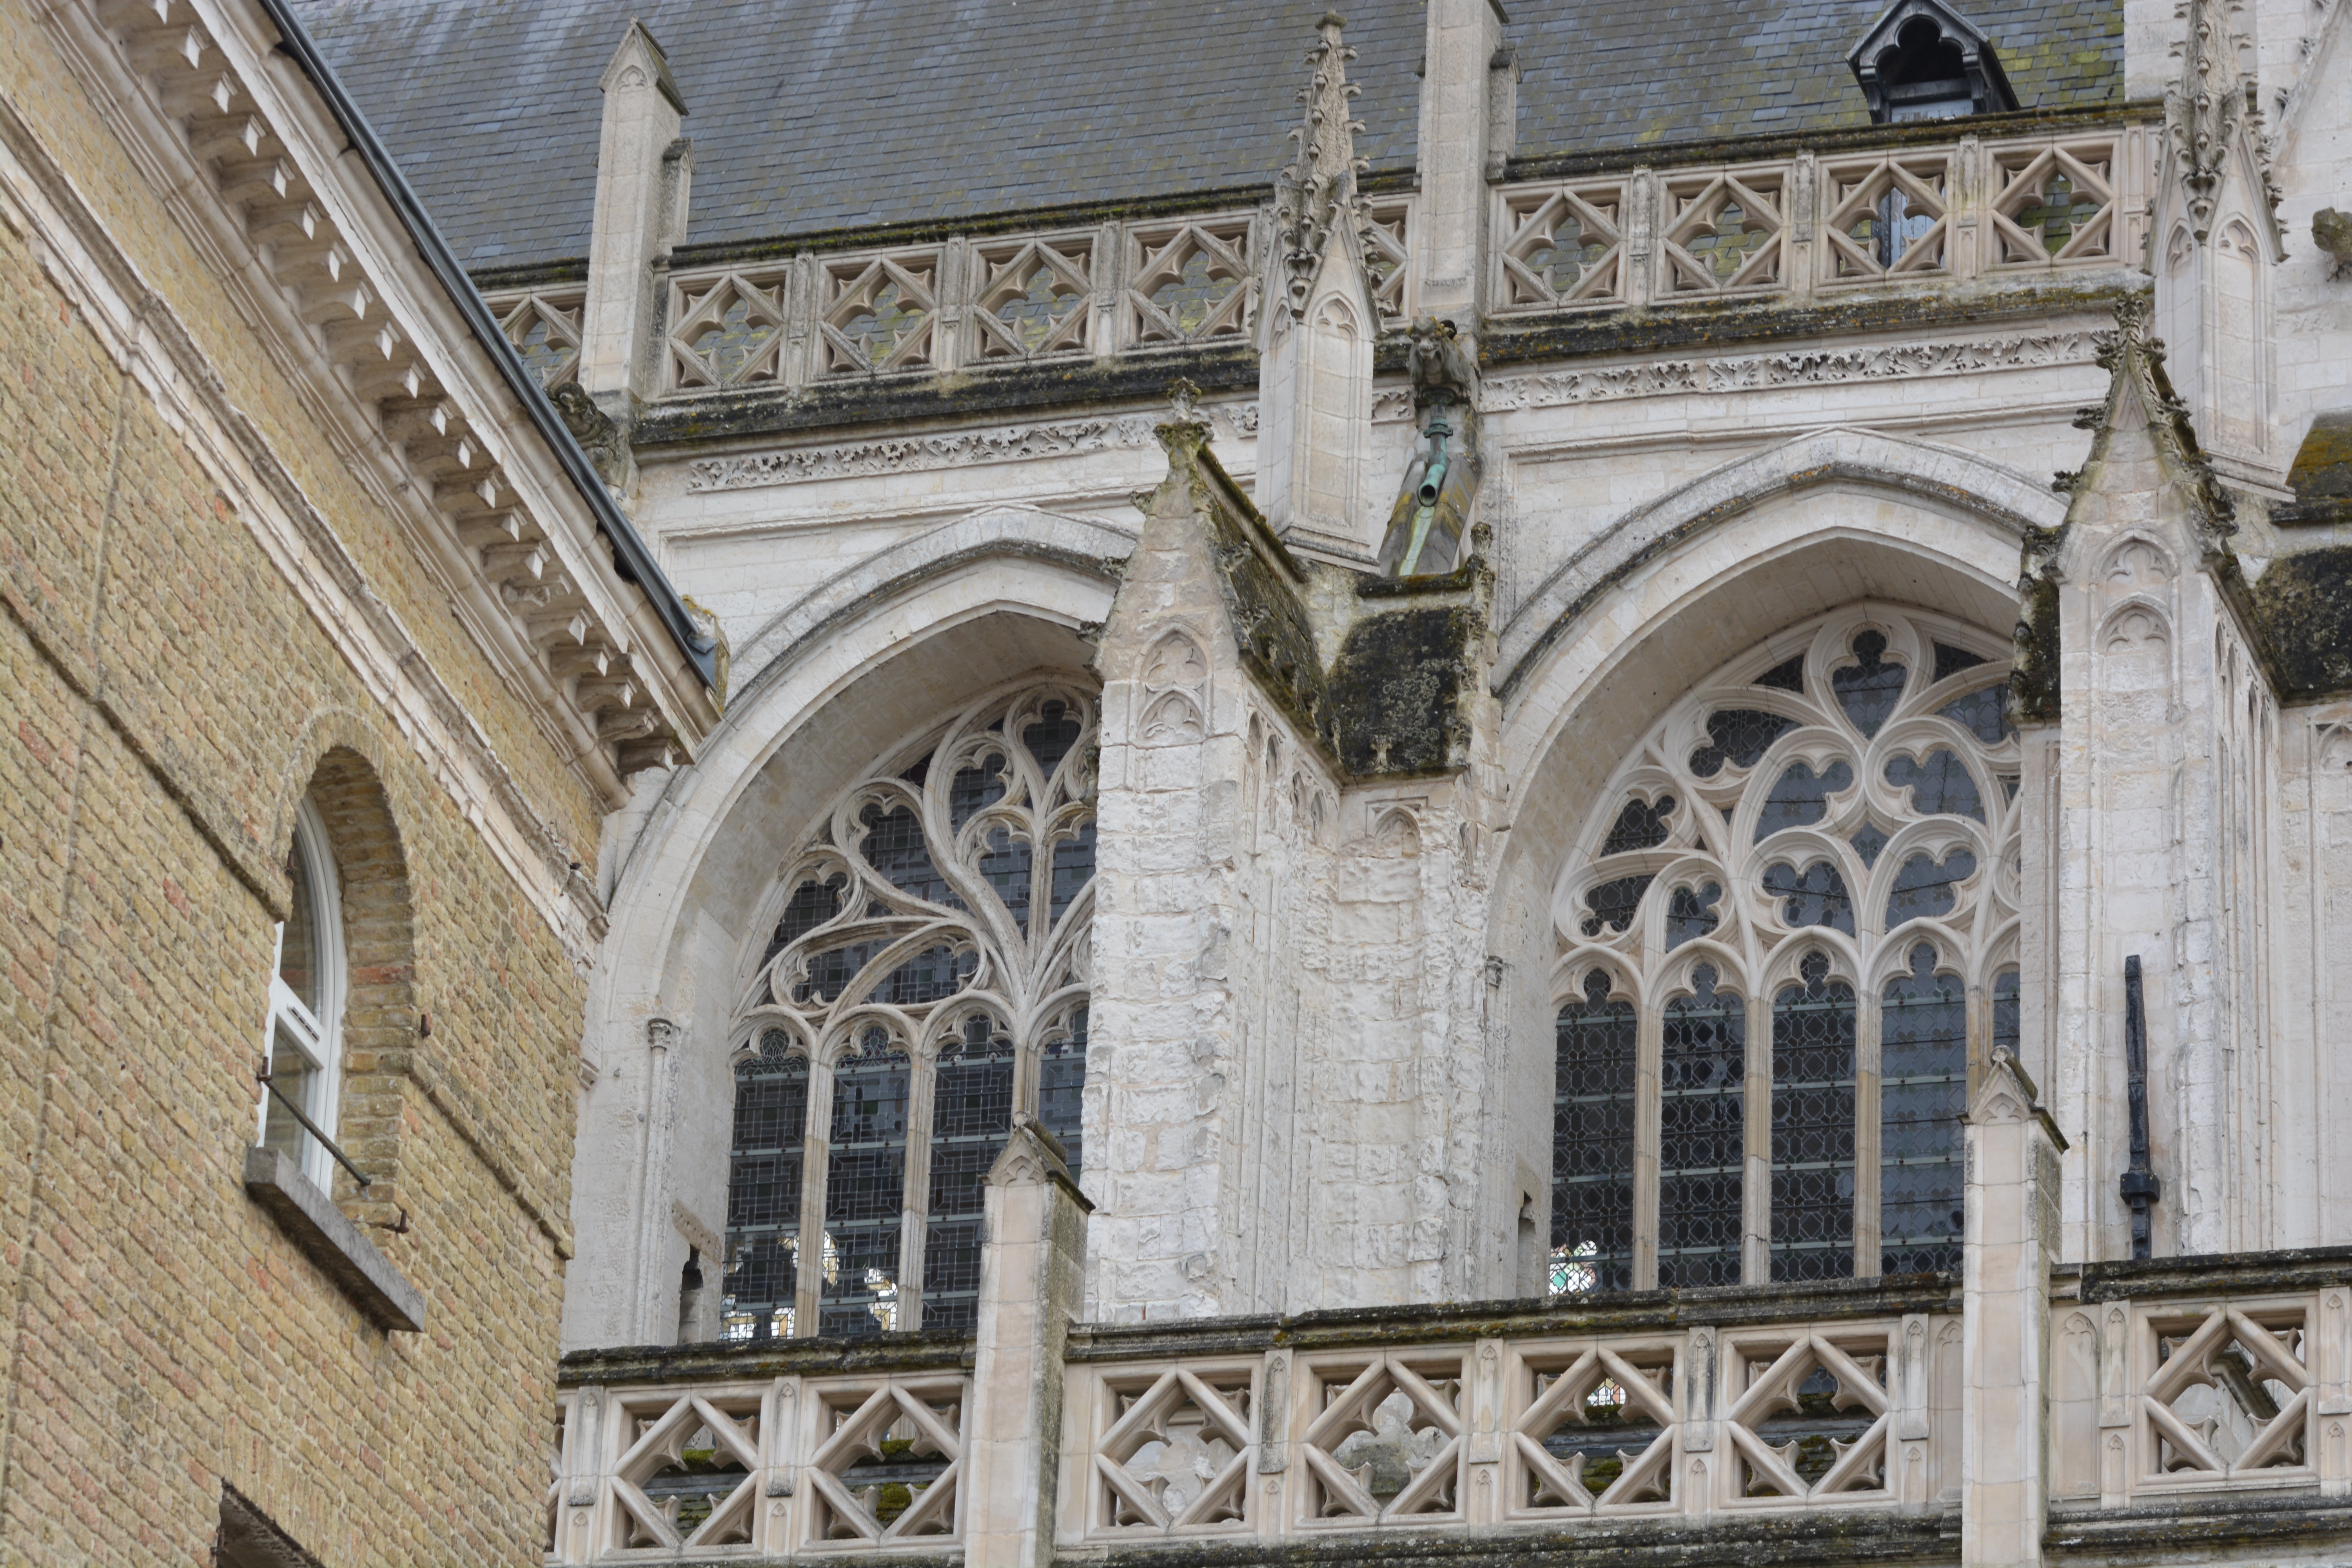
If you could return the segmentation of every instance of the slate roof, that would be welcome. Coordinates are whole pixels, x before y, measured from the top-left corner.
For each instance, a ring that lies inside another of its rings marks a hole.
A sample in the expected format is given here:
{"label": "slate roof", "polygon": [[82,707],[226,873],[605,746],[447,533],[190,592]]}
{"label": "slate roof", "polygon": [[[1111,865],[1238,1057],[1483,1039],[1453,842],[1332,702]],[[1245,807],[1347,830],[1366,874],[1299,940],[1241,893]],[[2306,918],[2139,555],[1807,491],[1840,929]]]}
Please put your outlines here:
{"label": "slate roof", "polygon": [[[688,104],[696,163],[689,238],[696,245],[741,243],[855,226],[1195,193],[1264,183],[1286,157],[1318,0],[294,0],[303,20],[419,192],[463,264],[477,270],[578,258],[587,253],[601,101],[596,84],[631,16],[642,18],[665,48]],[[1866,123],[1867,114],[1843,57],[1880,12],[1879,0],[1506,0],[1524,72],[1517,151],[1523,155]],[[2121,95],[2121,0],[1972,0],[1962,8],[1992,36],[2024,106],[2069,107]],[[1363,154],[1380,170],[1410,168],[1413,156],[1423,0],[1360,0],[1347,7]]]}

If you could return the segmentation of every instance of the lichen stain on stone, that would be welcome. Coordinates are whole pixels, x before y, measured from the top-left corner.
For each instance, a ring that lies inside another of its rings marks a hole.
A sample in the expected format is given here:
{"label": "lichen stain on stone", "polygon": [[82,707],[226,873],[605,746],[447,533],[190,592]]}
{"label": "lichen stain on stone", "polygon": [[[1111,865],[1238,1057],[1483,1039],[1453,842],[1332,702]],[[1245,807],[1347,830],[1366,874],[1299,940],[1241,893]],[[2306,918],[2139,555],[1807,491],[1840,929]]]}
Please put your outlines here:
{"label": "lichen stain on stone", "polygon": [[2276,559],[2250,589],[2251,603],[2264,643],[2288,699],[2308,700],[2352,691],[2352,546],[2336,546],[2294,553]]}

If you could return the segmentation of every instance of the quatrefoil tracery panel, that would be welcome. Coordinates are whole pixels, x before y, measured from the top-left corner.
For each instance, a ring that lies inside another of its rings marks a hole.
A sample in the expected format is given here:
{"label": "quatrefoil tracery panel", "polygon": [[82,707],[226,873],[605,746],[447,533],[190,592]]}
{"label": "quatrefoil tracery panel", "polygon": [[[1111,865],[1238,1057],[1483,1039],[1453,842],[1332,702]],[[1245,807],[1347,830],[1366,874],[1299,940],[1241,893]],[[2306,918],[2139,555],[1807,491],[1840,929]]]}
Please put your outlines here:
{"label": "quatrefoil tracery panel", "polygon": [[2140,1450],[2147,1481],[2175,1483],[2213,1481],[2301,1468],[2310,1464],[2310,1427],[2317,1382],[2308,1363],[2307,1310],[2300,1307],[2251,1312],[2232,1307],[2178,1319],[2149,1319],[2146,1327],[2147,1359],[2156,1363],[2142,1386]]}
{"label": "quatrefoil tracery panel", "polygon": [[977,254],[982,275],[972,317],[977,356],[983,360],[1016,359],[1087,350],[1092,319],[1092,238],[1082,235],[982,247]]}
{"label": "quatrefoil tracery panel", "polygon": [[1675,1462],[1679,1427],[1673,1401],[1678,1363],[1673,1342],[1529,1352],[1520,1363],[1526,1408],[1511,1423],[1507,1437],[1507,1507],[1513,1518],[1541,1519],[1570,1514],[1670,1510],[1675,1500]]}
{"label": "quatrefoil tracery panel", "polygon": [[1664,294],[1722,293],[1776,287],[1784,281],[1786,166],[1727,171],[1675,179],[1665,184],[1666,215],[1660,238],[1664,265],[1661,283]]}
{"label": "quatrefoil tracery panel", "polygon": [[1245,216],[1221,220],[1207,219],[1132,233],[1128,306],[1131,341],[1138,345],[1186,343],[1247,334],[1251,297],[1251,220]]}
{"label": "quatrefoil tracery panel", "polygon": [[1356,1363],[1314,1367],[1307,1371],[1316,1393],[1314,1413],[1298,1447],[1306,1462],[1307,1518],[1310,1521],[1423,1521],[1459,1516],[1462,1510],[1461,1475],[1465,1458],[1464,1366],[1460,1358],[1423,1359],[1392,1355]]}
{"label": "quatrefoil tracery panel", "polygon": [[1826,245],[1824,278],[1838,282],[1939,273],[1948,268],[1950,153],[1938,151],[1844,163],[1824,163],[1821,172],[1827,216],[1820,229]]}
{"label": "quatrefoil tracery panel", "polygon": [[777,932],[738,1014],[739,1038],[779,1027],[812,1056],[846,1047],[933,1051],[980,1016],[1023,1047],[1044,1040],[1086,1004],[1093,871],[1095,699],[1076,688],[1047,684],[969,708],[930,743],[887,764],[839,796],[818,837],[788,869]]}
{"label": "quatrefoil tracery panel", "polygon": [[654,1413],[624,1410],[637,1434],[613,1469],[611,1482],[618,1547],[679,1549],[745,1544],[751,1541],[761,1468],[759,1396],[714,1399],[689,1394]]}
{"label": "quatrefoil tracery panel", "polygon": [[502,296],[487,299],[504,333],[535,379],[549,391],[576,378],[584,309],[584,292],[543,292],[533,290],[516,296]]}
{"label": "quatrefoil tracery panel", "polygon": [[1116,1532],[1246,1529],[1249,1522],[1251,1463],[1256,1452],[1251,1426],[1255,1414],[1255,1367],[1173,1367],[1153,1375],[1106,1377],[1101,1391],[1105,1428],[1096,1441],[1093,1455],[1096,1529]]}
{"label": "quatrefoil tracery panel", "polygon": [[2036,266],[2114,259],[2119,217],[2116,186],[2121,144],[2114,140],[2092,140],[1989,150],[1993,192],[1990,204],[1991,260],[1996,267]]}
{"label": "quatrefoil tracery panel", "polygon": [[919,1539],[949,1540],[959,1534],[962,1415],[968,1392],[961,1380],[895,1378],[879,1387],[814,1388],[820,1436],[804,1472],[811,1490],[805,1535],[806,1546],[887,1544]]}
{"label": "quatrefoil tracery panel", "polygon": [[1513,189],[1503,197],[1506,237],[1499,248],[1502,310],[1526,310],[1614,303],[1623,300],[1622,222],[1624,186],[1620,183],[1580,182],[1551,188]]}
{"label": "quatrefoil tracery panel", "polygon": [[672,384],[679,389],[729,387],[782,379],[782,354],[785,339],[785,280],[781,273],[764,278],[728,271],[714,278],[681,279],[673,283],[673,323],[668,335]]}
{"label": "quatrefoil tracery panel", "polygon": [[1821,1500],[1839,1496],[1884,1494],[1888,1489],[1894,1405],[1885,1379],[1892,1347],[1885,1331],[1854,1333],[1811,1332],[1784,1342],[1766,1339],[1727,1341],[1728,1406],[1721,1431],[1729,1437],[1738,1497]]}
{"label": "quatrefoil tracery panel", "polygon": [[937,332],[940,252],[928,249],[831,262],[823,268],[824,302],[818,323],[823,342],[823,374],[831,375],[909,371],[934,367],[938,361]]}

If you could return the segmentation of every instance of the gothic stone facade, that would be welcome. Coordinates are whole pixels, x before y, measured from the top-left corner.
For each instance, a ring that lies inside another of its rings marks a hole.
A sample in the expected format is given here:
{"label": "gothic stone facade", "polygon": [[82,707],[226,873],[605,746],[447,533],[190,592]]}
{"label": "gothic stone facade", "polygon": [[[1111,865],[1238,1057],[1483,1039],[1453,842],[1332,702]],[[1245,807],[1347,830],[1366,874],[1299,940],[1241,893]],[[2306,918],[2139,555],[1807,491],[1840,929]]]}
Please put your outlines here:
{"label": "gothic stone facade", "polygon": [[[628,524],[716,623],[723,715],[707,728],[562,647],[549,660],[607,749],[582,807],[584,1018],[569,1197],[554,1447],[520,1554],[573,1563],[897,1557],[974,1563],[1475,1561],[2323,1562],[2352,1534],[2352,1227],[2345,913],[2352,895],[2352,98],[2341,0],[1996,0],[1650,8],[1435,0],[1352,14],[1150,6],[286,3],[365,110]],[[570,631],[583,577],[522,538],[473,531],[465,563],[532,636]],[[272,165],[175,77],[197,153],[282,226]],[[171,64],[178,1],[92,13],[150,73]],[[269,264],[340,268],[280,227]],[[384,428],[450,462],[402,402]]]}
{"label": "gothic stone facade", "polygon": [[[598,735],[621,711],[562,678],[562,649],[595,650],[635,687],[636,742],[688,746],[716,717],[690,646],[663,629],[664,586],[625,584],[596,533],[604,497],[565,478],[586,462],[550,413],[543,435],[451,291],[438,281],[320,89],[260,5],[33,6],[0,6],[0,1559],[11,1563],[519,1563],[541,1528],[562,1277],[577,1246],[568,1211],[579,1033],[604,911],[571,861],[590,858],[633,757]],[[547,555],[565,633],[539,637],[481,562],[488,536]],[[368,1181],[363,1190],[256,1081],[262,1062]]]}
{"label": "gothic stone facade", "polygon": [[[2352,1472],[2344,928],[2352,763],[2345,447],[2352,330],[2345,7],[2286,0],[1633,8],[1458,0],[1202,20],[1192,7],[655,7],[314,4],[302,7],[669,572],[723,623],[732,668],[725,719],[688,764],[644,775],[606,826],[597,889],[611,912],[590,994],[552,1533],[557,1561],[943,1553],[974,1563],[1505,1558],[2114,1560],[2183,1536],[2217,1561],[2338,1551]],[[488,117],[544,137],[492,166],[467,135]]]}

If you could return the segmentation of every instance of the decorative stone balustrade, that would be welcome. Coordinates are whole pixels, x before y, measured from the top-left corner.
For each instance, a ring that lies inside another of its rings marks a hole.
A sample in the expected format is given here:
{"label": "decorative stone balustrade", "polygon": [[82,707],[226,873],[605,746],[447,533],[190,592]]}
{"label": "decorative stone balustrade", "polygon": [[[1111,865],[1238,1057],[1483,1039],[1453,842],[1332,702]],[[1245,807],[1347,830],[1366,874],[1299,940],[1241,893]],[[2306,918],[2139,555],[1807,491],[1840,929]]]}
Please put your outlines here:
{"label": "decorative stone balustrade", "polygon": [[[1934,289],[1980,279],[2011,282],[2142,263],[2154,127],[2125,121],[2038,135],[1853,146],[1726,166],[1643,167],[1502,184],[1492,188],[1494,248],[1486,313],[1499,320],[1545,318],[1716,300],[1803,301],[1871,286]],[[668,275],[662,390],[674,396],[1250,342],[1269,229],[1264,212],[1234,210],[743,262],[681,267]],[[577,351],[577,290],[497,291],[490,303],[523,355],[551,385],[566,376]],[[1400,327],[1418,307],[1412,266],[1412,195],[1373,197],[1366,247],[1384,326]]]}
{"label": "decorative stone balustrade", "polygon": [[2270,1507],[2352,1494],[2352,1247],[2088,1266],[2053,1289],[2051,1378],[2053,1519],[2169,1505],[2202,1509],[2238,1501]]}

